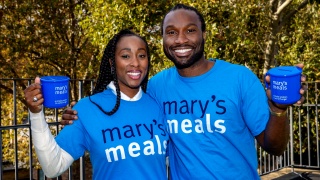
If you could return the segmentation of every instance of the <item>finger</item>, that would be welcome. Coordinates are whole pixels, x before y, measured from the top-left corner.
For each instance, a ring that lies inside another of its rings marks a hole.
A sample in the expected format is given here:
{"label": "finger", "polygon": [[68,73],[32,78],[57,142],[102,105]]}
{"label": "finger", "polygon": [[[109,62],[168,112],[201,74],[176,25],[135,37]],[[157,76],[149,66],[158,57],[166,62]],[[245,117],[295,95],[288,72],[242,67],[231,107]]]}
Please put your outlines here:
{"label": "finger", "polygon": [[41,91],[39,88],[35,88],[37,89],[33,89],[32,91],[26,91],[25,93],[25,97],[26,101],[30,103],[32,102],[36,102],[43,98]]}
{"label": "finger", "polygon": [[72,107],[68,107],[64,110],[63,115],[65,114],[74,115],[78,114],[77,113],[77,111],[72,109],[70,108]]}
{"label": "finger", "polygon": [[73,100],[70,104],[71,108],[72,107],[78,102],[74,100]]}
{"label": "finger", "polygon": [[35,84],[40,84],[40,79],[41,78],[37,77],[35,79]]}
{"label": "finger", "polygon": [[296,102],[296,105],[302,105],[305,100],[305,97],[302,96],[300,100]]}
{"label": "finger", "polygon": [[41,111],[42,109],[43,99],[39,100],[37,102],[33,102],[30,104],[28,104],[28,106],[29,110],[33,113],[37,113]]}
{"label": "finger", "polygon": [[62,116],[62,120],[68,120],[66,121],[71,120],[77,120],[78,119],[77,115],[71,114],[63,114]]}
{"label": "finger", "polygon": [[303,85],[300,90],[301,91],[299,91],[301,95],[303,95],[307,89],[307,86],[305,85]]}
{"label": "finger", "polygon": [[296,64],[296,66],[303,69],[304,65],[303,63],[300,63]]}
{"label": "finger", "polygon": [[68,125],[73,124],[73,121],[66,120],[62,120],[61,119],[60,124],[64,126],[64,125]]}
{"label": "finger", "polygon": [[301,82],[305,82],[307,78],[306,75],[301,75]]}
{"label": "finger", "polygon": [[265,81],[268,83],[270,83],[270,76],[268,75],[265,76]]}
{"label": "finger", "polygon": [[61,119],[60,124],[64,126],[64,125],[68,125],[68,121],[66,120],[62,120]]}
{"label": "finger", "polygon": [[306,92],[305,91],[302,87],[300,90],[300,94],[302,95]]}
{"label": "finger", "polygon": [[24,92],[25,94],[33,91],[36,90],[39,92],[41,92],[41,88],[40,84],[34,84],[36,83],[32,84],[25,89]]}

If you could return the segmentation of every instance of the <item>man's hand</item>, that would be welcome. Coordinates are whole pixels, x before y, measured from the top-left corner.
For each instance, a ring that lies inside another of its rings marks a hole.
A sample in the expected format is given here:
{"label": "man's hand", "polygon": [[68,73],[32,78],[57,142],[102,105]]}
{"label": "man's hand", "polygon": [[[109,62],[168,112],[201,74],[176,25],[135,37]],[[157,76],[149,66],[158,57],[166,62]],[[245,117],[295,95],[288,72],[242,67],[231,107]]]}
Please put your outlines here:
{"label": "man's hand", "polygon": [[77,103],[76,101],[72,101],[70,104],[70,106],[66,108],[64,112],[63,111],[62,119],[60,123],[62,125],[69,125],[73,123],[73,120],[77,120],[78,119],[77,112],[76,110],[72,110],[72,107]]}
{"label": "man's hand", "polygon": [[[291,105],[286,105],[274,103],[271,99],[271,92],[269,88],[266,91],[269,101],[269,105],[271,109],[275,109],[275,108],[280,110],[283,109],[285,110],[288,106],[292,105],[290,104]],[[303,85],[300,90],[301,97],[295,104],[299,105],[303,104],[303,103],[305,99],[305,97],[303,96],[305,92],[306,88],[306,87],[307,86]],[[270,78],[271,77],[267,76],[265,78],[266,83],[269,84],[270,84]],[[306,81],[306,77],[307,76],[303,75],[301,77],[301,82],[305,82]],[[296,66],[302,69],[303,69],[304,65],[302,64],[297,64]]]}

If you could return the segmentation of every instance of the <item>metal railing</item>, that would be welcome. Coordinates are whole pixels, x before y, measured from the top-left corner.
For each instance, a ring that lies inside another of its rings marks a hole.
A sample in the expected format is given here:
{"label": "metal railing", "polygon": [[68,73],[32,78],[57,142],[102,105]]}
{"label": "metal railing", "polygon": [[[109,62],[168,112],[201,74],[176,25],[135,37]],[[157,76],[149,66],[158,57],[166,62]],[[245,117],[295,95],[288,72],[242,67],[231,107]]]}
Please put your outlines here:
{"label": "metal railing", "polygon": [[319,110],[320,104],[318,104],[319,91],[318,87],[320,84],[320,82],[308,82],[304,84],[307,86],[307,90],[305,93],[305,97],[306,99],[304,104],[300,106],[293,106],[288,109],[288,115],[290,122],[290,138],[289,142],[287,146],[287,150],[280,156],[272,156],[264,152],[261,147],[257,147],[258,156],[259,160],[259,167],[258,171],[260,175],[264,175],[278,170],[287,167],[291,167],[293,172],[295,168],[318,169],[320,170],[320,151],[319,147],[320,143],[319,114]]}
{"label": "metal railing", "polygon": [[[32,141],[31,136],[28,110],[23,103],[23,89],[31,83],[32,79],[0,79],[0,140],[2,145],[0,149],[1,154],[0,159],[2,163],[0,167],[0,179],[5,179],[6,175],[10,174],[11,179],[47,179],[43,174],[35,157],[35,153],[32,147]],[[290,140],[288,144],[287,149],[281,156],[272,156],[263,151],[257,144],[257,155],[259,162],[259,166],[258,171],[261,176],[278,170],[287,167],[313,168],[320,169],[319,131],[319,108],[318,99],[319,93],[318,86],[320,82],[307,82],[308,89],[305,94],[306,100],[302,106],[293,106],[288,109],[291,130],[290,133]],[[87,156],[83,156],[75,165],[71,166],[67,172],[62,175],[64,179],[87,179],[91,177],[90,164]],[[46,117],[53,134],[58,134],[61,129],[59,122],[61,117],[62,109],[45,109]],[[85,92],[90,92],[93,88],[94,80],[71,80],[72,88],[77,91],[77,96],[81,98],[85,96]],[[60,177],[55,179],[61,179]]]}

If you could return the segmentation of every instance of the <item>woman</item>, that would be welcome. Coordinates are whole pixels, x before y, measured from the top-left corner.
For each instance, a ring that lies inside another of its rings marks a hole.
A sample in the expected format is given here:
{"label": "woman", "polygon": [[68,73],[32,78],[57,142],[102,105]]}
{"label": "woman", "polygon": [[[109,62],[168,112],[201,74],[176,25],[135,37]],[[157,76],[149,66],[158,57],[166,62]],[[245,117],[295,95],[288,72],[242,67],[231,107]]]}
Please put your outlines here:
{"label": "woman", "polygon": [[[105,50],[102,58],[98,80],[92,95],[82,99],[73,107],[78,113],[78,120],[70,126],[65,127],[58,135],[55,140],[52,135],[44,118],[42,107],[43,100],[39,78],[35,78],[35,83],[29,86],[25,91],[25,98],[30,111],[32,136],[37,155],[44,172],[49,177],[54,177],[58,176],[62,173],[77,159],[83,155],[85,151],[89,151],[93,169],[93,179],[166,179],[166,171],[165,160],[168,135],[163,124],[164,118],[163,114],[158,105],[150,96],[145,93],[147,84],[150,59],[148,47],[146,41],[136,34],[128,30],[122,30],[110,40]],[[33,99],[39,99],[35,103]]]}

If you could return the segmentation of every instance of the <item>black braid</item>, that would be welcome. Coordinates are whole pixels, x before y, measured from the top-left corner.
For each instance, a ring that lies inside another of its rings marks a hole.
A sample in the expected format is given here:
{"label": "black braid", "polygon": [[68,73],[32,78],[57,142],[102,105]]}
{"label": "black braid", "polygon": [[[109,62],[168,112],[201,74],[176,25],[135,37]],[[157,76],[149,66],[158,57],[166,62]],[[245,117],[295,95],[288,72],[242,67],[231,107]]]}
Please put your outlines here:
{"label": "black braid", "polygon": [[[121,96],[120,93],[120,89],[118,81],[116,72],[115,59],[116,46],[119,41],[122,37],[129,36],[136,36],[140,38],[145,42],[147,50],[148,61],[149,67],[148,65],[148,70],[146,76],[143,80],[141,84],[141,87],[144,92],[146,92],[147,85],[148,81],[148,77],[150,66],[150,58],[149,49],[146,40],[140,36],[127,29],[123,30],[121,30],[118,34],[114,35],[105,48],[101,62],[99,74],[96,85],[93,91],[92,95],[99,93],[105,90],[110,82],[113,81],[116,88],[116,94],[117,96],[116,103],[113,109],[109,112],[103,110],[101,106],[91,100],[91,95],[89,96],[89,100],[98,107],[101,111],[107,115],[112,115],[119,109]],[[111,67],[110,65],[111,62]]]}

